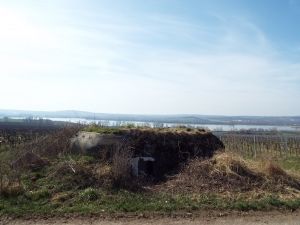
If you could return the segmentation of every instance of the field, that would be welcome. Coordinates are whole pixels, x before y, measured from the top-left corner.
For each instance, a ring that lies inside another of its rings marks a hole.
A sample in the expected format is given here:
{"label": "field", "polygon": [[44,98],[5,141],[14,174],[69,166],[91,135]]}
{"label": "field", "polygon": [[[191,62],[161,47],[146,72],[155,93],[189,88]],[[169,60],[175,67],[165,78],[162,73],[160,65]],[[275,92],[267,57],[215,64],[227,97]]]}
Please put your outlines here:
{"label": "field", "polygon": [[217,132],[216,135],[222,140],[225,145],[227,150],[239,155],[246,159],[274,161],[278,163],[285,169],[290,170],[296,172],[300,171],[300,132],[289,132],[267,131],[257,131],[237,132],[231,131],[233,132]]}
{"label": "field", "polygon": [[256,157],[260,155],[269,155],[281,157],[294,156],[300,156],[300,132],[289,132],[291,133],[283,132],[258,131],[240,132],[216,132],[216,135],[225,143],[227,148],[233,151],[246,157]]}
{"label": "field", "polygon": [[[196,158],[184,163],[178,173],[168,174],[163,180],[155,181],[148,179],[139,180],[128,173],[128,154],[119,153],[110,161],[105,160],[99,156],[74,153],[69,149],[69,140],[80,130],[95,131],[99,133],[108,134],[119,132],[120,128],[69,126],[63,128],[59,126],[54,126],[50,129],[46,126],[17,128],[14,123],[12,126],[5,126],[1,127],[0,159],[1,163],[0,172],[1,180],[0,214],[13,216],[38,215],[86,214],[98,214],[113,215],[117,213],[129,213],[138,214],[143,213],[170,214],[178,212],[187,212],[192,213],[201,210],[218,210],[222,211],[235,210],[243,211],[256,210],[295,210],[300,208],[300,139],[298,134],[275,134],[271,132],[244,133],[238,132],[217,134],[225,145],[225,151],[221,150],[211,158]],[[26,167],[26,162],[21,161],[15,163],[25,152],[32,152],[40,157],[41,167]],[[179,131],[185,133],[191,132],[190,128],[180,127]]]}

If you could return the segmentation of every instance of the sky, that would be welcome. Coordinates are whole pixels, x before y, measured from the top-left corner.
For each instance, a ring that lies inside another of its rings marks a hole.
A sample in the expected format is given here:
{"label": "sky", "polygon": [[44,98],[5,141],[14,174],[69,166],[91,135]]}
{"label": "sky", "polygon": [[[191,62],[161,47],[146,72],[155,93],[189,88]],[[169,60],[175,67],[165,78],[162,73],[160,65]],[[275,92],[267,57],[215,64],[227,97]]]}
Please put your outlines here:
{"label": "sky", "polygon": [[285,116],[300,115],[300,0],[118,0],[0,0],[0,109],[47,110],[76,110],[109,113],[150,114],[192,114],[215,115],[252,115]]}

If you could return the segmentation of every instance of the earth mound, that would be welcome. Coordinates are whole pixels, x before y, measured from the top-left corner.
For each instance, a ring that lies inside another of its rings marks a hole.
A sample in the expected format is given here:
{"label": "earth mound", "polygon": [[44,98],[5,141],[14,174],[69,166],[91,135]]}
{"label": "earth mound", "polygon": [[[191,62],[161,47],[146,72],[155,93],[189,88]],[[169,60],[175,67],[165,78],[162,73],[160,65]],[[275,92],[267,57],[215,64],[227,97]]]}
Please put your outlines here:
{"label": "earth mound", "polygon": [[224,145],[219,139],[210,132],[200,129],[189,129],[191,128],[179,129],[163,129],[131,129],[123,131],[124,140],[133,150],[134,157],[153,157],[152,168],[154,169],[150,172],[156,177],[160,177],[171,172],[178,172],[178,169],[188,161],[192,159],[199,158],[205,159],[206,158],[211,158],[215,153],[215,152],[224,150]]}
{"label": "earth mound", "polygon": [[223,143],[215,136],[212,133],[202,129],[182,128],[121,128],[109,133],[80,132],[71,140],[73,152],[80,152],[85,154],[89,154],[100,157],[107,161],[111,160],[118,149],[121,148],[125,151],[130,151],[133,160],[135,175],[138,175],[140,170],[143,174],[150,175],[156,178],[162,178],[167,174],[178,172],[181,167],[189,160],[196,158],[211,158],[216,151],[222,151],[224,147]]}
{"label": "earth mound", "polygon": [[293,189],[299,192],[300,190],[300,178],[289,174],[277,165],[270,162],[263,165],[261,163],[255,162],[250,163],[245,161],[239,157],[230,153],[225,152],[216,154],[213,158],[205,160],[194,159],[187,163],[180,173],[168,180],[167,182],[157,186],[158,189],[174,193],[199,193],[212,192],[216,193],[235,192],[241,193],[255,190],[275,192],[284,192],[288,190]]}

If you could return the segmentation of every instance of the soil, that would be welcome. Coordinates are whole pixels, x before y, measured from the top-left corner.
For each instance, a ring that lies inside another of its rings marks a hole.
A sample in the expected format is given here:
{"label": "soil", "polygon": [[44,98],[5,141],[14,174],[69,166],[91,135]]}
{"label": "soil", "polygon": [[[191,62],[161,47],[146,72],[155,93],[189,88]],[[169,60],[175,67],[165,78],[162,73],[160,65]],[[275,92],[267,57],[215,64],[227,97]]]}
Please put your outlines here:
{"label": "soil", "polygon": [[74,216],[55,218],[24,218],[18,219],[0,218],[0,225],[7,225],[48,225],[52,224],[56,225],[60,224],[79,225],[91,224],[98,225],[138,225],[142,224],[149,225],[194,225],[198,224],[205,225],[261,225],[269,224],[276,225],[299,225],[300,217],[300,212],[259,212],[229,214],[223,213],[202,213],[197,215],[187,214],[178,216],[151,216],[147,217],[143,216],[121,216],[116,218],[110,217],[99,217],[95,216],[87,217]]}

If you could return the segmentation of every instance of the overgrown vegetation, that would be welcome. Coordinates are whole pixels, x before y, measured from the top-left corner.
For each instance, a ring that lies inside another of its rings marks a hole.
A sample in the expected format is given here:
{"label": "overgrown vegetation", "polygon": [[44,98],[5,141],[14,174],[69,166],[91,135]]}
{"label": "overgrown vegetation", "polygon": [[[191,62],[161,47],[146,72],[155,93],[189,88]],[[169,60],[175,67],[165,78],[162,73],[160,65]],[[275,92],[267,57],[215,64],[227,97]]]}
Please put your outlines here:
{"label": "overgrown vegetation", "polygon": [[120,145],[116,147],[112,160],[111,169],[111,170],[113,182],[115,187],[123,187],[130,186],[130,182],[132,182],[131,169],[131,160],[133,156],[133,151],[127,146],[120,146]]}
{"label": "overgrown vegetation", "polygon": [[271,161],[261,161],[245,160],[238,156],[231,153],[223,153],[215,155],[213,158],[204,161],[199,159],[193,160],[177,175],[173,178],[162,184],[160,188],[168,192],[193,194],[198,193],[209,193],[213,191],[215,193],[231,193],[231,195],[248,193],[256,191],[263,193],[275,193],[288,196],[291,194],[291,189],[293,189],[292,196],[296,193],[300,195],[300,176],[293,174],[289,174],[285,171],[277,164]]}
{"label": "overgrown vegetation", "polygon": [[[69,148],[69,140],[83,127],[67,127],[67,128],[21,143],[16,146],[5,145],[0,152],[0,214],[18,215],[41,214],[88,213],[149,212],[169,213],[173,211],[186,211],[191,212],[201,209],[240,210],[258,210],[287,209],[292,210],[300,208],[300,185],[298,157],[288,157],[271,161],[265,157],[258,158],[243,157],[228,150],[224,153],[219,153],[210,158],[204,159],[200,158],[187,161],[177,175],[168,177],[158,183],[142,182],[132,176],[130,165],[133,152],[128,143],[114,146],[111,160],[95,155],[74,154]],[[49,163],[39,167],[29,167],[19,170],[12,169],[12,164],[26,152],[32,152]],[[121,129],[92,126],[83,129],[104,134],[119,134]],[[203,131],[182,127],[177,129],[185,135]],[[145,128],[151,132],[156,132],[149,128]]]}

